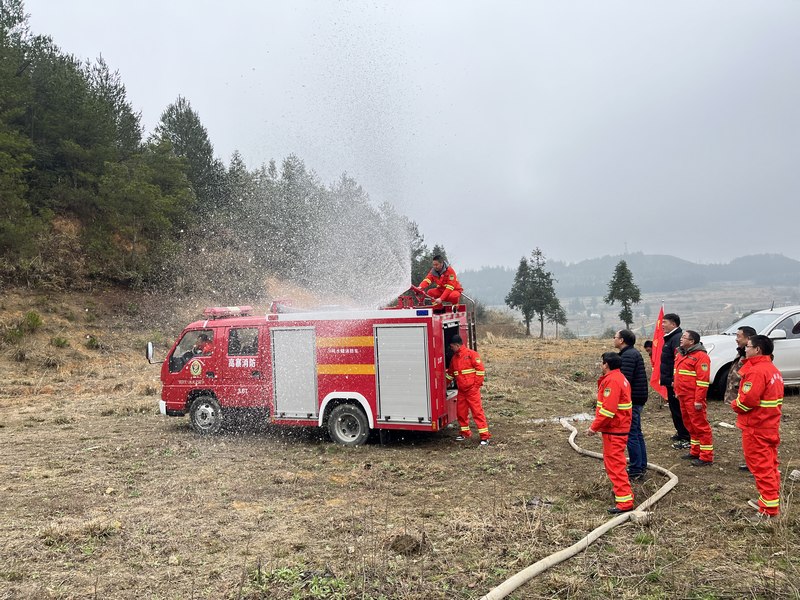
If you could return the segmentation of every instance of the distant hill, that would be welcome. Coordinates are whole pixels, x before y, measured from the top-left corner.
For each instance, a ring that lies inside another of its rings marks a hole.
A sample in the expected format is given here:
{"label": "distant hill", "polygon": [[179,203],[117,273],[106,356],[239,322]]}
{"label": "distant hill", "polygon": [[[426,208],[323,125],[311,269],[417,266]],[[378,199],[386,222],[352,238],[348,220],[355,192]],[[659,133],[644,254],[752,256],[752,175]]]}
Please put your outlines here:
{"label": "distant hill", "polygon": [[[776,254],[747,255],[723,264],[698,264],[668,255],[648,255],[636,253],[590,259],[571,264],[558,261],[548,262],[546,268],[552,272],[557,280],[556,291],[560,298],[583,296],[601,296],[606,294],[608,284],[619,261],[624,259],[633,273],[634,281],[644,293],[663,293],[700,287],[717,282],[748,282],[759,286],[780,285],[791,286],[800,284],[800,261]],[[467,294],[488,305],[503,305],[507,294],[513,284],[516,268],[495,266],[459,272],[459,277]]]}

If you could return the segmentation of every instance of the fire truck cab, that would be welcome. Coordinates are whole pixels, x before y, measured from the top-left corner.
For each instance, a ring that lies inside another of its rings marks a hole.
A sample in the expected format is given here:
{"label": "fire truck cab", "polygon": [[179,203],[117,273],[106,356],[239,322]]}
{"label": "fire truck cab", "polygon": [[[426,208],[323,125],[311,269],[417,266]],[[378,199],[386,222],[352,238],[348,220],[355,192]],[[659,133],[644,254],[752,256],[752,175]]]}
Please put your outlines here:
{"label": "fire truck cab", "polygon": [[[474,348],[474,319],[464,305],[451,306],[441,313],[415,303],[410,297],[401,297],[397,307],[375,310],[283,313],[276,303],[267,315],[253,316],[251,307],[217,307],[205,309],[203,319],[189,324],[174,343],[161,367],[162,394],[159,409],[164,416],[189,416],[192,428],[199,434],[216,434],[232,411],[246,409],[276,425],[325,427],[334,441],[346,445],[364,444],[371,430],[440,430],[456,419],[455,389],[448,389],[445,374],[450,339],[457,333]],[[153,345],[148,342],[147,357],[152,363]]]}

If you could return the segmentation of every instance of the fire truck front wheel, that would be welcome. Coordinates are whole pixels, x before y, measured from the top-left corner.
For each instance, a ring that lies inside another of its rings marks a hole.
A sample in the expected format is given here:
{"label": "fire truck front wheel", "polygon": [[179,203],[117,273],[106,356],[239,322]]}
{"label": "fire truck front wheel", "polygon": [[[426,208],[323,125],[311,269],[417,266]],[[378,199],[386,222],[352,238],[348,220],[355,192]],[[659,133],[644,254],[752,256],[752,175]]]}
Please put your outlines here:
{"label": "fire truck front wheel", "polygon": [[213,396],[207,395],[200,395],[192,402],[189,410],[191,426],[198,433],[202,435],[211,435],[216,433],[221,429],[222,423],[222,411],[218,402]]}
{"label": "fire truck front wheel", "polygon": [[366,416],[360,408],[350,404],[340,404],[331,411],[328,421],[328,431],[333,441],[342,445],[353,446],[364,444],[369,434],[369,424]]}

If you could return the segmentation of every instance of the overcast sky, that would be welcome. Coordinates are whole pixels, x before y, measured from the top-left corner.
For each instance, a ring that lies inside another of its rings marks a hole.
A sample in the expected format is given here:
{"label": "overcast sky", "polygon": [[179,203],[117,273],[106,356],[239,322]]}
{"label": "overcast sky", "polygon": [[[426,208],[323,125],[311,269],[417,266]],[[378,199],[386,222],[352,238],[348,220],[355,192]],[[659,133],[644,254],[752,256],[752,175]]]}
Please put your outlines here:
{"label": "overcast sky", "polygon": [[26,0],[33,32],[51,35],[62,49],[87,59],[101,55],[121,76],[149,134],[166,106],[181,95],[188,99],[206,126],[217,155],[226,162],[237,148],[251,168],[294,152],[327,183],[347,172],[363,185],[375,202],[389,201],[418,224],[428,244],[443,243],[457,269],[494,265],[513,266],[538,245],[549,259],[573,261],[626,251],[669,254],[700,262],[721,262],[745,254],[772,252],[800,258],[800,0],[542,1],[307,1],[91,0]]}

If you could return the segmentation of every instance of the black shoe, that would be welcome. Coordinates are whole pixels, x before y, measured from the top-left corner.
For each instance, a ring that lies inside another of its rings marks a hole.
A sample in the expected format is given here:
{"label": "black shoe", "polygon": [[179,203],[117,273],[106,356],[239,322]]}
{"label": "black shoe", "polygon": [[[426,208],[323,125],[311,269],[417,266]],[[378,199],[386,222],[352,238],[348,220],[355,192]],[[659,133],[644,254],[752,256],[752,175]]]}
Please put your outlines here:
{"label": "black shoe", "polygon": [[691,466],[700,467],[710,466],[713,465],[713,461],[705,461],[698,458],[697,458],[691,462]]}
{"label": "black shoe", "polygon": [[641,481],[645,479],[645,473],[643,472],[636,472],[634,473],[629,473],[629,481]]}
{"label": "black shoe", "polygon": [[613,507],[606,510],[610,514],[615,515],[624,513],[629,512],[633,510],[633,508],[621,509],[617,507]]}
{"label": "black shoe", "polygon": [[680,440],[675,442],[672,446],[675,449],[687,449],[691,447],[691,444],[689,440]]}
{"label": "black shoe", "polygon": [[699,457],[690,453],[689,453],[680,457],[681,459],[686,460],[691,460],[696,459]]}
{"label": "black shoe", "polygon": [[739,470],[744,472],[748,472],[750,471],[747,465],[745,464],[740,464],[738,467]]}

